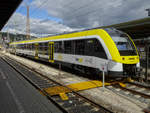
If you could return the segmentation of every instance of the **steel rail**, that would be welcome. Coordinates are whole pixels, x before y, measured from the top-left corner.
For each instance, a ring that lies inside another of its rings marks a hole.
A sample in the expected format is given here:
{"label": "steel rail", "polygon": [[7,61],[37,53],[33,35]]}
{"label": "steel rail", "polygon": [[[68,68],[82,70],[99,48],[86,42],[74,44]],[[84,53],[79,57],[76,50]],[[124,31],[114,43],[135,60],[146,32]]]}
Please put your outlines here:
{"label": "steel rail", "polygon": [[64,109],[50,97],[51,96],[46,93],[48,92],[46,92],[36,84],[28,77],[23,73],[20,71],[13,65],[2,57],[1,58],[10,66],[18,73],[26,80],[33,86],[40,91],[51,101],[64,113],[69,113]]}
{"label": "steel rail", "polygon": [[140,95],[145,98],[149,98],[150,100],[150,95],[148,95],[144,93],[134,90],[133,90],[129,88],[123,87],[119,85],[114,85],[114,87],[116,87],[126,91],[128,91],[134,94]]}
{"label": "steel rail", "polygon": [[[105,111],[105,113],[109,112],[107,113],[114,113],[110,110],[109,110],[106,108],[94,102],[86,97],[75,91],[70,88],[67,87],[61,83],[58,82],[52,79],[51,79],[45,75],[44,75],[37,71],[32,69],[31,68],[27,66],[22,63],[15,60],[16,63],[20,64],[28,69],[32,72],[34,72],[39,75],[45,78],[51,82],[52,82],[60,86],[62,86],[72,91],[72,93],[73,93],[80,98],[84,99],[84,100],[92,105]],[[40,91],[44,92],[45,95],[49,97],[47,98],[51,98],[50,95],[46,94],[48,93],[46,92],[42,89],[40,89]],[[35,85],[34,82],[27,77],[24,78],[28,79],[29,82],[31,82],[31,84]],[[9,57],[9,58],[5,56],[6,59],[9,59],[10,59],[14,61],[13,59]],[[20,73],[24,75],[22,72],[18,72]],[[18,71],[20,70],[16,69],[14,69]],[[40,87],[36,88],[39,89],[39,88]],[[15,68],[14,65],[13,67]],[[6,60],[5,61],[8,62]]]}
{"label": "steel rail", "polygon": [[133,82],[126,82],[129,84],[137,86],[141,88],[144,88],[150,90],[150,86],[148,86],[140,84]]}

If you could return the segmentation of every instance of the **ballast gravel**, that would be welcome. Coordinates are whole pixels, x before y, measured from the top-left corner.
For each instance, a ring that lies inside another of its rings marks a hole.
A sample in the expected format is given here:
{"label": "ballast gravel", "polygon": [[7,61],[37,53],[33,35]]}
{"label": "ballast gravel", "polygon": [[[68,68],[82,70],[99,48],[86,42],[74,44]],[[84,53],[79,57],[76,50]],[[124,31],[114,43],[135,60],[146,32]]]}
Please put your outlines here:
{"label": "ballast gravel", "polygon": [[[143,109],[149,107],[145,104],[141,103],[138,101],[136,105],[136,99],[135,102],[132,98],[132,101],[123,96],[121,96],[108,89],[104,88],[100,87],[102,88],[95,88],[87,90],[81,91],[80,90],[80,94],[81,94],[92,100],[110,110],[111,110],[116,113],[143,113]],[[89,79],[82,77],[76,76],[72,74],[70,74],[66,72],[60,71],[49,66],[47,66],[43,64],[38,63],[31,60],[27,59],[17,56],[7,53],[4,52],[2,53],[9,57],[20,62],[29,67],[47,76],[52,79],[57,81],[58,82],[62,83],[65,85],[86,81],[90,80]],[[139,105],[140,104],[140,107]]]}

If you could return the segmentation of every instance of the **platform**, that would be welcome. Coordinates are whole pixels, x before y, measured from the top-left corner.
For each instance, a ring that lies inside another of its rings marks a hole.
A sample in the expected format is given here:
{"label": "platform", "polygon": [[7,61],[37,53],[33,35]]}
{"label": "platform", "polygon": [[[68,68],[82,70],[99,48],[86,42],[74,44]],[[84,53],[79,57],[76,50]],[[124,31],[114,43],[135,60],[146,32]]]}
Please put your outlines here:
{"label": "platform", "polygon": [[38,91],[29,83],[21,76],[16,72],[0,58],[0,113],[62,113],[59,109],[44,96],[39,93],[41,92]]}

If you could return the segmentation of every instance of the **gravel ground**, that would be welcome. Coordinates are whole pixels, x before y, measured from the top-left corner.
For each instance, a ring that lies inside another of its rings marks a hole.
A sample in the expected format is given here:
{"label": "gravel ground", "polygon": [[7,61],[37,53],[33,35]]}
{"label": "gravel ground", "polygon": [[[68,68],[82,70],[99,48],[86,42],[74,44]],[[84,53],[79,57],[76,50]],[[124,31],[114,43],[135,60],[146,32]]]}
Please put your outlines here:
{"label": "gravel ground", "polygon": [[[81,94],[91,99],[97,103],[102,105],[107,108],[108,108],[114,112],[119,113],[143,113],[142,110],[147,107],[143,103],[137,102],[136,104],[136,101],[128,99],[115,93],[108,89],[98,88],[88,90],[80,91]],[[89,79],[85,78],[76,76],[62,71],[61,72],[59,76],[59,71],[51,67],[46,66],[42,64],[37,63],[27,59],[12,55],[8,53],[6,53],[4,54],[26,65],[27,66],[31,67],[35,70],[45,75],[46,75],[52,79],[62,83],[66,85],[73,83],[82,82],[82,81],[86,81]],[[140,104],[141,106],[138,105]]]}

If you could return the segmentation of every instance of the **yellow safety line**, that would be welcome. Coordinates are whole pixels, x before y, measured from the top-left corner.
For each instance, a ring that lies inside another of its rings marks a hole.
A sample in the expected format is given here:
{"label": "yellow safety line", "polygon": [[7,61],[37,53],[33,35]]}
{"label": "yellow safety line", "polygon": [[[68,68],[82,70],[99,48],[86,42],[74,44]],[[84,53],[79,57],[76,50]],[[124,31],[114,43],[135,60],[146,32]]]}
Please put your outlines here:
{"label": "yellow safety line", "polygon": [[[55,95],[59,95],[61,93],[68,93],[74,91],[80,91],[89,89],[93,88],[102,87],[102,82],[100,81],[92,80],[94,81],[89,81],[78,83],[71,84],[66,86],[66,87],[61,86],[57,86],[43,89],[46,91],[46,92],[52,96]],[[112,85],[109,83],[105,83],[105,85]]]}

